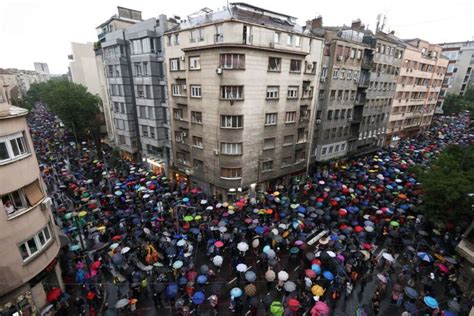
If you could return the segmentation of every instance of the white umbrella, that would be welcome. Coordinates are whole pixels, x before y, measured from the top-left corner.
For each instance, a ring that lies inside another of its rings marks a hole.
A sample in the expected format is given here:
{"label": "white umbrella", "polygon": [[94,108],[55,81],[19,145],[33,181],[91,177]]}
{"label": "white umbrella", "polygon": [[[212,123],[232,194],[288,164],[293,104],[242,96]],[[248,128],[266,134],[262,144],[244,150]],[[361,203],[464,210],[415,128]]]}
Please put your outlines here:
{"label": "white umbrella", "polygon": [[391,254],[387,253],[383,253],[382,257],[383,255],[383,259],[384,258],[389,261],[392,262],[395,260],[393,256]]}
{"label": "white umbrella", "polygon": [[218,255],[216,256],[212,259],[213,264],[219,267],[222,265],[223,261],[223,257]]}
{"label": "white umbrella", "polygon": [[228,232],[226,231],[228,230],[225,226],[221,226],[220,228],[219,226],[219,231],[222,233]]}
{"label": "white umbrella", "polygon": [[364,229],[368,232],[373,232],[374,230],[375,229],[371,226],[365,226]]}
{"label": "white umbrella", "polygon": [[145,233],[146,235],[147,233],[147,235],[151,233],[150,229],[146,227],[144,228],[143,229]]}
{"label": "white umbrella", "polygon": [[295,283],[291,281],[286,281],[284,285],[284,289],[288,292],[292,292],[296,290],[296,285]]}
{"label": "white umbrella", "polygon": [[123,299],[122,299],[116,302],[115,307],[115,308],[119,309],[124,307],[128,305],[129,304],[129,300],[125,298]]}
{"label": "white umbrella", "polygon": [[326,251],[326,252],[329,256],[333,258],[337,256],[336,255],[333,251]]}
{"label": "white umbrella", "polygon": [[253,248],[257,248],[258,247],[260,243],[259,239],[254,239],[252,242],[252,246]]}
{"label": "white umbrella", "polygon": [[287,281],[289,277],[288,273],[285,271],[280,271],[278,274],[278,279],[281,281]]}
{"label": "white umbrella", "polygon": [[125,254],[130,251],[130,247],[125,247],[121,249],[121,254]]}
{"label": "white umbrella", "polygon": [[244,252],[245,252],[249,249],[249,245],[245,242],[239,242],[237,246],[238,250]]}
{"label": "white umbrella", "polygon": [[275,280],[276,276],[275,272],[272,270],[267,270],[265,274],[265,279],[270,282],[273,282]]}
{"label": "white umbrella", "polygon": [[247,270],[247,266],[245,264],[241,263],[237,265],[236,268],[238,272],[245,272]]}
{"label": "white umbrella", "polygon": [[112,249],[114,249],[118,247],[120,245],[118,243],[115,243],[111,244],[109,248]]}
{"label": "white umbrella", "polygon": [[381,274],[377,274],[378,279],[384,283],[387,283],[387,280],[385,276]]}

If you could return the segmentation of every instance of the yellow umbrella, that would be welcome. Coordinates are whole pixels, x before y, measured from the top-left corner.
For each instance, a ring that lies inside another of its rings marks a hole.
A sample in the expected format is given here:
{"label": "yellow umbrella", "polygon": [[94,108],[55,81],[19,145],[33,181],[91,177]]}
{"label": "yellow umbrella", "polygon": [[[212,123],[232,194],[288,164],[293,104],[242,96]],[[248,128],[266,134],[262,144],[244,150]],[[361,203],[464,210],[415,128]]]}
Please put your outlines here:
{"label": "yellow umbrella", "polygon": [[104,226],[99,226],[98,225],[97,230],[102,231],[102,230],[105,231],[106,229],[106,227]]}
{"label": "yellow umbrella", "polygon": [[87,215],[87,211],[83,211],[79,212],[79,217],[83,217]]}
{"label": "yellow umbrella", "polygon": [[230,205],[228,208],[228,210],[234,210],[234,206]]}
{"label": "yellow umbrella", "polygon": [[222,207],[227,207],[230,205],[226,202],[225,201],[222,205],[224,206]]}
{"label": "yellow umbrella", "polygon": [[196,215],[194,218],[194,220],[201,220],[202,218],[202,216],[200,215]]}
{"label": "yellow umbrella", "polygon": [[275,196],[279,196],[280,194],[280,192],[276,191],[272,194]]}
{"label": "yellow umbrella", "polygon": [[319,285],[314,285],[311,289],[312,294],[315,296],[322,296],[324,294],[325,290]]}

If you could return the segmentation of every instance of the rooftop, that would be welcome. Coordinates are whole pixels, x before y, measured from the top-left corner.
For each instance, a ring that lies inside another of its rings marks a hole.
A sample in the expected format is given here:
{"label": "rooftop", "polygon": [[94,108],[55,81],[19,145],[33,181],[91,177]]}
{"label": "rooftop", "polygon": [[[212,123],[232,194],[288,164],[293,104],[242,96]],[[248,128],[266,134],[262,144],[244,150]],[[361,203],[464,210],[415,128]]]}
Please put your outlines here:
{"label": "rooftop", "polygon": [[27,109],[11,105],[6,104],[2,104],[2,106],[6,106],[5,105],[9,107],[9,114],[5,115],[4,116],[0,115],[0,120],[9,118],[23,116],[28,114],[28,110]]}

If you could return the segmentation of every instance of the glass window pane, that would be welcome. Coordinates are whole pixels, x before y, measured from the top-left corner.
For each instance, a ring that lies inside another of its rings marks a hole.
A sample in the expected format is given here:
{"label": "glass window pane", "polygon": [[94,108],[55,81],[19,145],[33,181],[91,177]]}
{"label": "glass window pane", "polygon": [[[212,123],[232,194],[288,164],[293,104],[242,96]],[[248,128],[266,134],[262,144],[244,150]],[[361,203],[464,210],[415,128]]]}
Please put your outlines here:
{"label": "glass window pane", "polygon": [[38,237],[40,242],[42,246],[44,246],[46,242],[45,236],[43,235],[43,231],[41,231],[40,233],[39,231]]}
{"label": "glass window pane", "polygon": [[44,233],[47,241],[48,240],[51,238],[51,237],[49,229],[49,224],[46,228],[45,226]]}
{"label": "glass window pane", "polygon": [[17,139],[12,139],[14,140],[10,140],[10,142],[13,152],[14,156],[18,156],[20,153],[16,140]]}
{"label": "glass window pane", "polygon": [[34,238],[33,238],[29,240],[28,239],[27,244],[29,249],[31,254],[32,254],[38,251],[38,249]]}
{"label": "glass window pane", "polygon": [[19,248],[21,255],[23,259],[27,259],[29,256],[28,251],[26,245],[27,244],[21,244]]}
{"label": "glass window pane", "polygon": [[6,143],[4,142],[0,142],[0,160],[10,159],[9,158],[9,156]]}

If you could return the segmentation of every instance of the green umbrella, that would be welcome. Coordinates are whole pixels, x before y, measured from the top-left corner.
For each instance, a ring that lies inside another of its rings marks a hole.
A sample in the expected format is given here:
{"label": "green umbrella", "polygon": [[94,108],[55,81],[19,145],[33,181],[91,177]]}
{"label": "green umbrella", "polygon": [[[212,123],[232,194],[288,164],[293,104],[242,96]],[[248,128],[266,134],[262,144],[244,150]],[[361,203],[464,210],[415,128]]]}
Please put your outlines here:
{"label": "green umbrella", "polygon": [[184,221],[189,222],[193,220],[193,216],[189,215],[188,215],[184,217]]}
{"label": "green umbrella", "polygon": [[390,224],[390,226],[395,227],[399,227],[399,223],[396,221],[391,221]]}
{"label": "green umbrella", "polygon": [[284,308],[281,302],[277,301],[273,301],[270,306],[270,310],[272,314],[272,315],[277,316],[283,316],[284,312]]}
{"label": "green umbrella", "polygon": [[78,245],[71,245],[69,249],[71,251],[76,251],[80,249],[80,246]]}
{"label": "green umbrella", "polygon": [[84,198],[86,198],[90,196],[91,195],[87,192],[83,193],[81,197]]}
{"label": "green umbrella", "polygon": [[65,219],[71,219],[72,215],[72,213],[66,213],[64,216]]}

